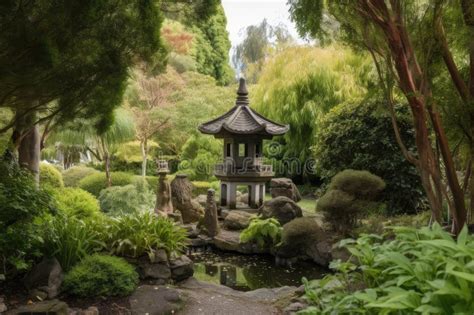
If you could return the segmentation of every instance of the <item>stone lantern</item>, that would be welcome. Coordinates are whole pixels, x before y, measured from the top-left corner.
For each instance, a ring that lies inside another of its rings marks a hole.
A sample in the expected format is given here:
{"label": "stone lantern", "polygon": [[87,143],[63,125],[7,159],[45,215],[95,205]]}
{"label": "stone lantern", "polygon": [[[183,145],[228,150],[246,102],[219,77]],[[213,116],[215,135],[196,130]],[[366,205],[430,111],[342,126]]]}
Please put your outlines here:
{"label": "stone lantern", "polygon": [[223,161],[215,166],[215,175],[221,182],[221,206],[236,210],[236,200],[237,186],[247,186],[249,198],[248,205],[252,208],[258,208],[263,202],[265,194],[265,185],[274,175],[271,165],[263,165],[263,139],[270,139],[274,136],[285,134],[289,129],[288,125],[283,125],[272,121],[264,117],[250,108],[246,84],[244,79],[240,79],[240,83],[235,106],[223,115],[200,125],[198,128],[201,133],[212,135],[216,138],[223,139]]}

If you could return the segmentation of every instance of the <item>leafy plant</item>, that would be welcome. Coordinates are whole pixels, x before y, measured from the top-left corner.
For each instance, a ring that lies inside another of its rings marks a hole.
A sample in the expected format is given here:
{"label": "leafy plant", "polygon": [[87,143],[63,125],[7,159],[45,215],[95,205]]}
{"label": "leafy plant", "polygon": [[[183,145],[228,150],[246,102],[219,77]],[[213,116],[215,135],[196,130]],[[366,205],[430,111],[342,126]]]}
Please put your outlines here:
{"label": "leafy plant", "polygon": [[7,271],[7,274],[11,269],[22,270],[27,269],[30,265],[34,257],[40,255],[38,248],[41,241],[39,234],[38,228],[34,221],[36,217],[52,211],[53,207],[52,199],[49,193],[41,188],[37,189],[33,178],[30,173],[19,167],[14,161],[0,160],[0,262]]}
{"label": "leafy plant", "polygon": [[99,173],[98,171],[93,168],[80,165],[69,168],[62,173],[65,186],[72,187],[77,187],[79,183],[80,180],[92,174]]}
{"label": "leafy plant", "polygon": [[100,214],[100,208],[98,200],[94,196],[88,192],[79,188],[68,187],[66,188],[61,188],[54,191],[54,197],[56,201],[58,207],[60,211],[69,216],[73,216],[80,219],[91,218]]}
{"label": "leafy plant", "polygon": [[64,289],[74,295],[82,297],[111,296],[123,296],[132,293],[138,285],[138,275],[134,267],[121,258],[117,257],[95,254],[84,259],[77,265],[65,276],[64,283]]}
{"label": "leafy plant", "polygon": [[98,218],[94,220],[89,220],[87,223],[73,216],[59,215],[45,217],[42,224],[43,254],[50,257],[56,257],[64,270],[68,271],[83,258],[95,252],[102,250],[106,246],[102,241],[102,234],[107,225]]}
{"label": "leafy plant", "polygon": [[[101,190],[107,188],[107,181],[105,173],[95,173],[85,177],[79,181],[79,187],[89,192],[97,197],[100,195]],[[111,175],[112,186],[123,186],[131,184],[133,179],[133,175],[128,173],[120,172],[112,172]]]}
{"label": "leafy plant", "polygon": [[432,228],[424,227],[420,229],[405,227],[393,227],[394,239],[386,239],[377,235],[364,235],[356,240],[343,240],[340,245],[347,248],[357,263],[336,261],[330,266],[338,272],[319,280],[305,281],[306,295],[312,306],[301,313],[306,314],[411,314],[415,313],[430,314],[471,314],[474,309],[474,298],[471,293],[474,289],[474,237],[469,234],[465,226],[456,240],[436,223]]}
{"label": "leafy plant", "polygon": [[149,189],[146,181],[143,181],[140,185],[139,183],[123,186],[115,186],[107,188],[101,191],[99,198],[101,209],[109,215],[120,215],[140,211],[149,211],[154,208],[156,197],[152,190]]}
{"label": "leafy plant", "polygon": [[109,228],[107,230],[107,240],[108,248],[112,254],[130,257],[139,257],[146,254],[152,257],[155,249],[164,248],[168,253],[181,252],[186,245],[187,239],[186,231],[182,228],[177,226],[170,220],[166,218],[157,216],[153,213],[149,212],[135,212],[124,216],[116,217],[111,219]]}
{"label": "leafy plant", "polygon": [[257,218],[253,218],[248,227],[244,229],[240,235],[240,242],[247,243],[252,241],[256,242],[258,246],[262,248],[266,246],[270,246],[278,244],[281,240],[282,228],[278,220],[274,218],[263,219]]}
{"label": "leafy plant", "polygon": [[62,176],[61,172],[52,165],[42,162],[44,163],[40,163],[40,184],[44,187],[55,188],[59,188],[64,187],[63,179]]}

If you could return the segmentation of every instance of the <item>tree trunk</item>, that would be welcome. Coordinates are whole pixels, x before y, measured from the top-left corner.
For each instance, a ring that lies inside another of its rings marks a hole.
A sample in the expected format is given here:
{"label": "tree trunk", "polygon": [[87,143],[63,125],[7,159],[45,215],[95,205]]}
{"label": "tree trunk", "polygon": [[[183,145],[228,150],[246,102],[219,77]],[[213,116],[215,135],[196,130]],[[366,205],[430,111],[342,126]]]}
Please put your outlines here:
{"label": "tree trunk", "polygon": [[144,177],[146,176],[147,166],[147,156],[148,150],[147,139],[145,139],[140,142],[140,143],[142,158],[142,177]]}
{"label": "tree trunk", "polygon": [[21,117],[17,122],[12,137],[18,151],[18,159],[19,165],[31,171],[35,179],[36,184],[39,188],[39,175],[40,153],[40,136],[38,124],[34,124],[37,116],[35,112]]}

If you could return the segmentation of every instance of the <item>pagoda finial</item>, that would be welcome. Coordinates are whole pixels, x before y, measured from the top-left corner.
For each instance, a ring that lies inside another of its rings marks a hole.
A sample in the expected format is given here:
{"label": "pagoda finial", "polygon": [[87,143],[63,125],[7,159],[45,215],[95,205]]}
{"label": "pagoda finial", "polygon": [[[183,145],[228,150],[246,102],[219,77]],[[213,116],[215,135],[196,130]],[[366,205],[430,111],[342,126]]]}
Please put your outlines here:
{"label": "pagoda finial", "polygon": [[239,88],[237,92],[238,97],[237,95],[236,105],[246,106],[249,104],[248,93],[246,85],[246,82],[244,78],[240,78],[239,83]]}

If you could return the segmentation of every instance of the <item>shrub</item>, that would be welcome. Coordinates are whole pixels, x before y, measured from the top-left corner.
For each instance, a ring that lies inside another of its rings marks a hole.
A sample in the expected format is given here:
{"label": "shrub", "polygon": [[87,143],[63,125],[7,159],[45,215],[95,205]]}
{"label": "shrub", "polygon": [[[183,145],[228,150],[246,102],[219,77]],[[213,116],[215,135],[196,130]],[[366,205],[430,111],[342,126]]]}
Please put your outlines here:
{"label": "shrub", "polygon": [[111,215],[118,215],[141,211],[149,211],[154,208],[156,197],[154,193],[150,190],[146,181],[139,179],[138,181],[134,181],[134,184],[123,186],[116,186],[107,188],[101,191],[99,198],[101,210]]}
{"label": "shrub", "polygon": [[37,189],[33,178],[30,173],[22,169],[13,161],[0,160],[0,254],[0,262],[3,267],[2,271],[7,270],[7,274],[11,267],[18,270],[28,269],[34,257],[40,255],[39,247],[40,239],[37,226],[34,222],[35,218],[51,211],[53,207],[52,199],[49,193],[41,189]]}
{"label": "shrub", "polygon": [[133,266],[127,263],[123,258],[95,254],[86,258],[76,266],[65,276],[64,283],[64,289],[70,293],[77,296],[84,297],[111,296],[124,296],[133,292],[138,284],[138,275]]}
{"label": "shrub", "polygon": [[179,171],[187,174],[190,180],[210,180],[213,176],[213,169],[222,153],[222,148],[219,141],[210,137],[205,137],[201,135],[192,135],[183,146],[181,156],[182,160],[178,167]]}
{"label": "shrub", "polygon": [[118,255],[130,257],[139,257],[147,253],[152,258],[155,249],[164,248],[168,253],[181,252],[186,245],[187,239],[186,231],[182,228],[177,226],[170,220],[166,218],[158,216],[150,212],[144,212],[142,213],[136,212],[131,214],[113,218],[107,231],[107,241],[108,247],[111,253]]}
{"label": "shrub", "polygon": [[[79,187],[89,192],[97,197],[100,195],[101,190],[107,188],[107,182],[105,173],[95,173],[85,177],[79,181]],[[112,186],[123,186],[131,184],[133,179],[133,175],[128,173],[120,172],[112,172],[111,175]]]}
{"label": "shrub", "polygon": [[381,178],[366,171],[360,171],[348,169],[340,172],[332,178],[329,188],[331,190],[339,190],[351,195],[358,199],[369,200],[373,200],[377,197],[379,193],[385,189],[385,182]]}
{"label": "shrub", "polygon": [[[318,125],[318,134],[314,148],[314,156],[317,160],[317,172],[326,184],[339,172],[345,169],[363,169],[383,178],[387,185],[385,191],[381,194],[381,198],[387,205],[387,214],[414,213],[423,206],[424,194],[419,175],[415,167],[404,158],[396,141],[390,117],[386,110],[387,106],[381,101],[370,100],[363,103],[342,104],[329,112]],[[415,150],[414,133],[410,114],[405,107],[396,106],[397,119],[403,141],[410,151]]]}
{"label": "shrub", "polygon": [[304,281],[305,285],[306,297],[312,306],[300,313],[307,314],[472,314],[474,307],[474,296],[470,293],[474,291],[474,264],[468,262],[474,261],[474,237],[469,235],[466,226],[456,240],[436,223],[432,228],[426,227],[420,228],[399,227],[391,228],[395,235],[387,239],[377,235],[364,235],[356,240],[345,240],[340,244],[348,249],[357,263],[336,261],[330,265],[337,272],[327,276],[320,280]]}
{"label": "shrub", "polygon": [[77,187],[79,183],[79,181],[85,177],[90,176],[88,175],[99,173],[98,171],[93,168],[80,165],[79,166],[75,166],[63,171],[63,178],[65,186],[72,187]]}
{"label": "shrub", "polygon": [[329,186],[329,190],[317,201],[317,209],[323,212],[325,219],[332,227],[335,230],[342,233],[346,233],[356,227],[358,218],[363,214],[378,207],[379,204],[373,201],[384,188],[385,185],[382,179],[366,171],[345,170],[337,174],[332,180]]}
{"label": "shrub", "polygon": [[56,257],[64,270],[68,271],[73,266],[86,256],[103,249],[105,244],[102,241],[103,236],[102,234],[107,225],[97,218],[86,223],[83,221],[72,216],[59,215],[45,217],[42,226],[43,254],[50,257]]}
{"label": "shrub", "polygon": [[240,235],[240,242],[245,243],[255,241],[259,247],[263,248],[267,246],[271,246],[275,245],[279,243],[281,239],[282,228],[278,220],[271,218],[265,219],[255,218],[251,220],[251,221],[248,227],[244,229]]}
{"label": "shrub", "polygon": [[63,213],[69,216],[73,216],[79,218],[79,219],[90,218],[100,214],[100,208],[98,200],[94,196],[88,192],[79,188],[68,187],[66,188],[57,189],[54,193],[54,196],[58,207]]}
{"label": "shrub", "polygon": [[207,194],[207,190],[211,188],[211,184],[210,182],[202,181],[192,181],[193,187],[194,187],[193,191],[193,195],[198,196],[196,195]]}
{"label": "shrub", "polygon": [[42,187],[60,188],[65,186],[64,185],[61,173],[56,167],[47,163],[40,163],[40,183]]}
{"label": "shrub", "polygon": [[313,242],[322,238],[323,231],[317,222],[313,218],[305,217],[300,217],[294,219],[283,226],[281,239],[281,243],[284,245],[296,247],[307,245]]}

